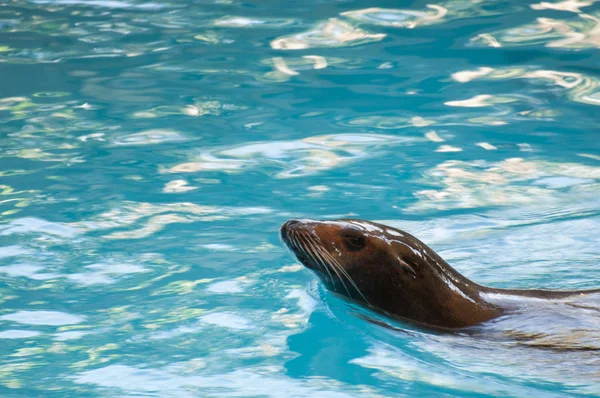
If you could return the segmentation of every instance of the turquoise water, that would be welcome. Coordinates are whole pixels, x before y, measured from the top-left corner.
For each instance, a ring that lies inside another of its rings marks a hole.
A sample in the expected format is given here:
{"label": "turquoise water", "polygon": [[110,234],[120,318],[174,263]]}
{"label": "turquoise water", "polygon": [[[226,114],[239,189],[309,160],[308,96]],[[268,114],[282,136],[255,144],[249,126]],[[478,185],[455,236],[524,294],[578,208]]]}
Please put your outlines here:
{"label": "turquoise water", "polygon": [[351,306],[329,293],[285,251],[278,237],[278,227],[289,217],[331,218],[352,216],[388,223],[417,235],[469,278],[496,287],[592,288],[600,286],[600,149],[598,122],[600,99],[600,8],[592,1],[467,1],[417,2],[317,1],[280,3],[255,1],[11,0],[0,4],[0,397],[229,397],[554,396],[600,395],[600,357],[595,354],[506,347],[464,336],[431,334],[402,324],[397,332],[366,322]]}

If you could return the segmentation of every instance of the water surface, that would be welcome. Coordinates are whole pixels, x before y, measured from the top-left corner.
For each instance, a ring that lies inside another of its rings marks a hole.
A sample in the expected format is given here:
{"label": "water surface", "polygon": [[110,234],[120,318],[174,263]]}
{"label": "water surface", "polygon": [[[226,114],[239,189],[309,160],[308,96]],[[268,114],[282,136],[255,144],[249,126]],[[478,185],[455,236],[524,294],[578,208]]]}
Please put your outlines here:
{"label": "water surface", "polygon": [[600,286],[600,148],[598,125],[600,98],[600,9],[595,1],[459,1],[421,2],[313,1],[285,4],[259,1],[13,0],[0,3],[0,354],[0,395],[4,397],[177,397],[529,396],[544,397],[600,395],[600,357],[503,345],[462,336],[436,335],[402,325],[403,333],[367,323],[349,305],[329,293],[285,251],[278,237],[278,227],[289,217],[358,217],[392,224],[420,237],[469,278],[494,287],[592,288]]}

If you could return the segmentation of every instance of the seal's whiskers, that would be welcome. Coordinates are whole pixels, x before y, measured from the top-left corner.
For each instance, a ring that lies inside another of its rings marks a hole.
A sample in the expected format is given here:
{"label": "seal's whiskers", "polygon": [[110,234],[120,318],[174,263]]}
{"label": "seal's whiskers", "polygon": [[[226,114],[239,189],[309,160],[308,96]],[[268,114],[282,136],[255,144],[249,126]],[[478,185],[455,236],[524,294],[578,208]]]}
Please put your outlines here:
{"label": "seal's whiskers", "polygon": [[348,273],[342,266],[331,254],[324,250],[323,251],[324,253],[332,264],[332,268],[335,270],[336,268],[340,270],[341,273],[345,276],[355,289],[360,295],[367,304],[371,305],[372,304],[368,301],[355,282]]}
{"label": "seal's whiskers", "polygon": [[322,262],[327,269],[331,268],[336,274],[339,280],[350,297],[352,298],[350,291],[347,287],[342,277],[338,271],[335,266],[331,265],[325,258],[326,251],[324,251],[320,242],[317,242],[314,237],[310,236],[307,238],[309,238],[313,246],[312,246],[315,252],[319,253],[321,258]]}
{"label": "seal's whiskers", "polygon": [[320,254],[321,262],[326,269],[331,268],[336,274],[350,297],[352,298],[352,295],[346,285],[342,276],[343,275],[354,288],[367,304],[371,305],[352,278],[339,262],[325,249],[318,236],[308,235],[306,237],[312,244],[311,248]]}
{"label": "seal's whiskers", "polygon": [[333,276],[332,276],[328,266],[316,256],[312,249],[311,241],[309,239],[309,235],[305,234],[298,233],[298,240],[301,244],[299,247],[299,249],[302,253],[311,258],[312,261],[317,264],[323,269],[327,272],[331,281],[333,281]]}
{"label": "seal's whiskers", "polygon": [[318,263],[326,270],[330,277],[331,282],[334,283],[335,281],[331,273],[331,269],[336,274],[337,278],[342,284],[347,293],[350,295],[350,292],[338,272],[328,264],[328,263],[320,254],[319,256],[317,249],[319,248],[319,244],[309,235],[306,235],[305,237],[309,245],[311,252],[314,256],[318,258]]}

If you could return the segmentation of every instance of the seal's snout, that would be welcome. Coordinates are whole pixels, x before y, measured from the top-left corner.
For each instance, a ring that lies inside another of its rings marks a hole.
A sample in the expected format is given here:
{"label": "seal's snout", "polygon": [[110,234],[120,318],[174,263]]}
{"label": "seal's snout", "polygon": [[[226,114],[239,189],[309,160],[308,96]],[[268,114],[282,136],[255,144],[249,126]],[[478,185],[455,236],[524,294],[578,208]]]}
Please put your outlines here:
{"label": "seal's snout", "polygon": [[292,219],[285,222],[280,229],[280,236],[283,241],[301,263],[310,269],[318,269],[319,267],[318,260],[315,260],[313,249],[314,250],[315,239],[312,235],[311,227],[314,222],[313,220],[303,219],[300,220]]}
{"label": "seal's snout", "polygon": [[280,231],[281,236],[284,238],[289,235],[289,233],[294,227],[296,225],[300,224],[300,221],[292,219],[287,221],[281,226]]}
{"label": "seal's snout", "polygon": [[287,221],[282,225],[281,230],[283,231],[281,232],[289,230],[291,228],[295,225],[301,224],[299,220],[292,219]]}
{"label": "seal's snout", "polygon": [[314,223],[314,221],[309,219],[290,219],[284,223],[280,229],[280,233],[282,237],[284,237],[294,230],[304,230],[308,227]]}

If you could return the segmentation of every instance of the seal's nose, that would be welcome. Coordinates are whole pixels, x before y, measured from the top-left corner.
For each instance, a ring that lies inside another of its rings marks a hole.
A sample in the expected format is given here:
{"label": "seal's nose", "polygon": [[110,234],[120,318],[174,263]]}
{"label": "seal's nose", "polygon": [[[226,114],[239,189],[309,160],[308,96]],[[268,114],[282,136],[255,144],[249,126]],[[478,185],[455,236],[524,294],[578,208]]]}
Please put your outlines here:
{"label": "seal's nose", "polygon": [[280,233],[281,232],[282,235],[286,235],[289,231],[295,225],[300,224],[300,222],[301,221],[292,219],[287,221],[282,225]]}

